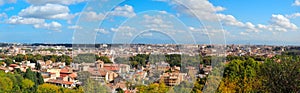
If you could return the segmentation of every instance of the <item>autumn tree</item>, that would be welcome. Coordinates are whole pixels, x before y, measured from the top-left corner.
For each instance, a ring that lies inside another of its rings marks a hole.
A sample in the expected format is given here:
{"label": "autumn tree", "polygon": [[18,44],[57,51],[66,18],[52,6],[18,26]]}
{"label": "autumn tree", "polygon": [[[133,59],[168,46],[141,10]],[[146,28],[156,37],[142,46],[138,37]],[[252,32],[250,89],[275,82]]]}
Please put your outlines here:
{"label": "autumn tree", "polygon": [[23,79],[22,82],[21,88],[22,88],[24,93],[30,93],[31,91],[30,92],[31,88],[35,87],[34,86],[34,82],[28,79]]}
{"label": "autumn tree", "polygon": [[0,80],[0,92],[8,93],[9,92],[13,89],[13,82],[10,78],[6,77],[1,77]]}
{"label": "autumn tree", "polygon": [[60,88],[57,86],[56,85],[48,84],[44,83],[46,84],[43,84],[39,86],[38,85],[37,92],[38,93],[60,93]]}
{"label": "autumn tree", "polygon": [[[228,91],[245,92],[258,92],[260,87],[261,87],[261,80],[258,76],[258,71],[260,68],[260,63],[256,62],[254,59],[250,58],[246,60],[234,60],[227,64],[225,68],[224,77],[223,81],[221,83],[221,87],[220,85],[219,90],[224,91]],[[229,84],[231,86],[228,86]],[[227,86],[225,86],[226,84]]]}

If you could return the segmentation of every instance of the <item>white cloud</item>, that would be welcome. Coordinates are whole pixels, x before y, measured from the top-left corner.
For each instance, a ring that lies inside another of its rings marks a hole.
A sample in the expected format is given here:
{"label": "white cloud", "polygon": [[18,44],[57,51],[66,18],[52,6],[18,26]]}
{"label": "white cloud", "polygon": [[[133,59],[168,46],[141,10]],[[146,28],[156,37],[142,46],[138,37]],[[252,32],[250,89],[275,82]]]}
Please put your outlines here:
{"label": "white cloud", "polygon": [[233,16],[231,15],[217,14],[222,22],[224,22],[225,26],[226,25],[232,26],[243,27],[245,24],[239,21]]}
{"label": "white cloud", "polygon": [[70,11],[68,7],[66,6],[55,4],[48,4],[41,6],[37,6],[31,5],[31,6],[26,8],[26,9],[21,10],[21,13],[20,11],[19,16],[33,18],[50,19],[60,19],[69,20],[75,17],[75,15],[69,14]]}
{"label": "white cloud", "polygon": [[163,14],[167,14],[167,11],[158,11],[158,12]]}
{"label": "white cloud", "polygon": [[[188,27],[189,30],[193,33],[200,33],[202,35],[209,35],[209,33],[203,28],[202,28]],[[212,32],[216,32],[217,31],[213,30],[212,30],[209,28],[211,32],[210,32],[212,35]],[[221,33],[219,32],[217,32],[217,33]]]}
{"label": "white cloud", "polygon": [[0,21],[7,18],[9,16],[5,13],[0,13]]}
{"label": "white cloud", "polygon": [[[183,4],[189,5],[193,11],[197,14],[200,19],[204,19],[210,21],[215,21],[219,18],[220,20],[224,25],[237,27],[243,29],[248,32],[259,32],[260,30],[277,31],[282,31],[295,30],[299,28],[295,25],[296,24],[291,23],[289,19],[282,15],[272,15],[271,20],[269,25],[261,25],[263,24],[255,25],[250,22],[242,22],[237,19],[233,16],[231,15],[227,15],[219,13],[215,13],[217,12],[225,10],[225,8],[218,6],[214,6],[207,0],[189,0]],[[300,16],[300,14],[296,13],[290,16],[292,17],[296,17]],[[204,4],[197,4],[201,2]],[[189,9],[185,10],[188,11],[189,11]]]}
{"label": "white cloud", "polygon": [[145,20],[144,19],[145,23],[158,24],[162,24],[164,22],[162,18],[160,18],[162,17],[158,15],[156,16],[145,15],[143,16]]}
{"label": "white cloud", "polygon": [[[297,30],[298,28],[295,24],[291,23],[289,19],[287,18],[294,18],[300,16],[300,13],[296,13],[291,15],[287,15],[286,17],[282,15],[272,15],[270,22],[271,23],[266,25],[258,24],[254,24],[250,22],[243,22],[237,19],[232,15],[228,15],[217,12],[224,11],[225,9],[226,8],[219,6],[215,6],[207,0],[178,0],[179,2],[180,3],[170,0],[155,0],[158,1],[168,2],[172,5],[176,5],[174,7],[180,12],[186,13],[192,15],[193,17],[195,13],[196,15],[196,16],[202,20],[205,20],[211,22],[217,22],[219,21],[225,25],[239,28],[245,31],[243,34],[248,33],[264,31],[282,31]],[[295,5],[300,6],[300,0],[296,0],[294,4]],[[209,29],[208,29],[208,31],[213,31]],[[181,4],[186,5],[184,6],[183,6]],[[190,8],[184,7],[186,6]]]}
{"label": "white cloud", "polygon": [[[120,6],[116,7],[113,11],[109,12],[110,15],[115,16],[130,17],[132,17],[136,15],[132,6],[128,5],[123,5],[125,6]],[[82,18],[87,21],[95,21],[104,20],[105,18],[105,13],[97,13],[93,11],[90,11],[93,9],[88,7],[89,9],[87,10],[90,10],[86,12],[82,12],[81,15]]]}
{"label": "white cloud", "polygon": [[14,10],[14,7],[10,7],[5,9],[3,10],[6,11]]}
{"label": "white cloud", "polygon": [[273,31],[277,31],[286,32],[290,30],[294,31],[298,29],[298,28],[295,24],[291,23],[289,19],[288,18],[284,16],[279,14],[277,15],[275,15],[273,14],[270,20],[270,24],[269,25],[265,25],[259,24],[257,26],[258,29],[262,30]]}
{"label": "white cloud", "polygon": [[110,30],[114,32],[123,31],[135,31],[136,29],[132,27],[128,26],[122,26],[118,28],[111,28]]}
{"label": "white cloud", "polygon": [[6,0],[6,2],[11,3],[16,3],[18,1],[16,0]]}
{"label": "white cloud", "polygon": [[298,28],[295,24],[291,23],[289,19],[284,16],[279,14],[278,15],[274,15],[274,13],[271,18],[271,21],[270,21],[273,26],[275,26],[275,28],[280,28],[294,30],[298,29]]}
{"label": "white cloud", "polygon": [[95,29],[96,32],[99,32],[104,34],[108,34],[109,32],[104,29]]}
{"label": "white cloud", "polygon": [[33,26],[36,28],[41,28],[49,30],[58,31],[60,31],[60,29],[62,26],[60,23],[56,22],[52,22],[50,23],[36,24]]}
{"label": "white cloud", "polygon": [[245,35],[243,36],[248,35],[250,34],[246,32],[240,32],[240,35]]}
{"label": "white cloud", "polygon": [[[186,5],[184,6],[181,5],[174,1],[172,1],[169,3],[176,5],[175,8],[181,12],[190,14],[191,15],[197,14],[195,15],[202,20],[214,21],[218,21],[218,16],[214,13],[218,12],[223,11],[226,9],[223,7],[219,6],[215,6],[207,0],[178,0],[181,4]],[[189,8],[184,7],[187,6],[189,6]]]}
{"label": "white cloud", "polygon": [[7,21],[7,23],[12,24],[41,24],[45,22],[45,20],[44,19],[32,18],[25,18],[17,16],[14,16],[10,17]]}
{"label": "white cloud", "polygon": [[259,29],[270,31],[273,31],[273,28],[272,27],[260,24],[258,24],[257,27]]}
{"label": "white cloud", "polygon": [[94,9],[90,6],[89,7],[88,6],[86,10],[91,11]]}
{"label": "white cloud", "polygon": [[300,6],[300,0],[295,0],[295,1],[292,5],[296,6]]}
{"label": "white cloud", "polygon": [[[224,11],[226,8],[219,6],[215,6],[207,0],[177,0],[185,6],[183,6],[180,5],[176,2],[171,1],[171,4],[176,5],[176,9],[180,11],[188,14],[193,15],[195,14],[201,20],[205,20],[213,22],[216,22],[221,21],[224,25],[237,27],[240,28],[244,29],[248,31],[258,32],[258,29],[256,29],[256,26],[250,22],[247,22],[245,23],[238,20],[233,16],[231,15],[227,15],[219,13],[216,12],[219,12]],[[184,7],[187,6],[189,6],[189,8]]]}
{"label": "white cloud", "polygon": [[115,8],[112,12],[110,12],[111,15],[116,16],[131,17],[132,17],[136,15],[134,11],[134,8],[132,6],[128,5],[123,5],[125,6],[119,6]]}
{"label": "white cloud", "polygon": [[193,27],[188,27],[190,31],[197,32],[203,31],[201,29],[197,29]]}
{"label": "white cloud", "polygon": [[144,17],[144,21],[143,24],[144,22],[146,26],[144,27],[147,27],[149,29],[162,29],[173,28],[173,24],[172,23],[168,21],[164,21],[162,16],[160,15],[155,15],[153,16],[147,15],[142,16]]}
{"label": "white cloud", "polygon": [[4,4],[4,0],[0,0],[0,6]]}
{"label": "white cloud", "polygon": [[300,13],[294,13],[290,15],[286,15],[287,18],[295,18],[300,17]]}
{"label": "white cloud", "polygon": [[13,16],[9,18],[6,22],[6,23],[11,24],[22,24],[29,25],[33,25],[34,28],[41,28],[50,30],[59,31],[61,30],[59,29],[63,26],[60,23],[56,22],[46,23],[44,19],[32,18],[25,18],[18,16]]}
{"label": "white cloud", "polygon": [[144,37],[149,37],[153,36],[153,33],[149,32],[145,32],[147,33],[142,33],[141,36]]}
{"label": "white cloud", "polygon": [[16,0],[0,0],[0,6],[5,4],[8,3],[16,3],[18,1]]}
{"label": "white cloud", "polygon": [[217,14],[219,17],[220,21],[224,23],[224,25],[237,27],[240,28],[247,30],[245,31],[255,32],[259,32],[259,31],[255,25],[253,23],[249,22],[244,23],[238,20],[233,16],[231,15]]}
{"label": "white cloud", "polygon": [[88,0],[26,0],[27,2],[31,4],[37,5],[50,4],[48,3],[55,4],[61,4],[68,5],[84,2]]}
{"label": "white cloud", "polygon": [[77,29],[82,29],[82,27],[77,25],[73,25],[75,26],[68,26],[68,29],[79,30]]}
{"label": "white cloud", "polygon": [[116,32],[118,31],[118,28],[110,28],[111,31]]}
{"label": "white cloud", "polygon": [[97,14],[96,12],[90,11],[88,12],[82,12],[81,15],[82,18],[87,21],[95,21],[104,20],[105,15],[101,13]]}

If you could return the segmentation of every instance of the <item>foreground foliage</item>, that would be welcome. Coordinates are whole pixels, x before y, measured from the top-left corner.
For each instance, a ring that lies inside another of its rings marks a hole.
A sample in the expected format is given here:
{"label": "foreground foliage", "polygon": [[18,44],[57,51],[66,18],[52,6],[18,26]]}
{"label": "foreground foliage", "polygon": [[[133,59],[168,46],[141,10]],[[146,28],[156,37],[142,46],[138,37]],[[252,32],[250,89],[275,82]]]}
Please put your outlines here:
{"label": "foreground foliage", "polygon": [[28,70],[24,73],[25,72],[18,72],[18,70],[17,70],[13,73],[5,73],[4,71],[0,71],[0,93],[83,93],[82,89],[80,87],[75,89],[69,89],[61,87],[55,86],[57,85],[48,84],[44,83],[43,79],[40,73],[31,71],[30,69],[26,69]]}
{"label": "foreground foliage", "polygon": [[[281,56],[276,56],[272,58],[256,57],[245,56],[243,57],[235,57],[229,56],[229,63],[225,63],[225,69],[223,77],[221,82],[216,92],[225,93],[255,93],[259,92],[266,93],[264,92],[271,93],[280,93],[284,92],[289,93],[295,93],[300,92],[300,56],[293,56],[283,55]],[[151,93],[149,92],[158,93],[162,93],[175,91],[171,87],[161,86],[161,84],[154,83],[147,86],[139,86],[138,89],[140,93]],[[205,86],[206,82],[206,78],[199,78],[195,83],[193,88],[192,93],[202,93],[202,91]]]}

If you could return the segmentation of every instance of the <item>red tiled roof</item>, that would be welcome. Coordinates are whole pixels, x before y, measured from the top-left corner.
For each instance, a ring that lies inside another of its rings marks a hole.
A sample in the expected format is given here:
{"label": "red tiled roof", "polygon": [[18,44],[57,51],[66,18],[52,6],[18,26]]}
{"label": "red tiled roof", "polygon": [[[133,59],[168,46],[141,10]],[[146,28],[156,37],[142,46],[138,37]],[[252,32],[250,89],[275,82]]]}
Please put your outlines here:
{"label": "red tiled roof", "polygon": [[124,93],[132,93],[128,90],[125,90]]}
{"label": "red tiled roof", "polygon": [[104,69],[112,71],[116,71],[119,70],[119,67],[115,66],[104,66]]}
{"label": "red tiled roof", "polygon": [[69,75],[69,74],[62,73],[61,72],[60,77],[65,77]]}
{"label": "red tiled roof", "polygon": [[77,74],[75,73],[73,73],[68,75],[72,78],[76,78],[77,76]]}
{"label": "red tiled roof", "polygon": [[15,64],[10,64],[9,68],[10,67],[17,67],[19,65]]}
{"label": "red tiled roof", "polygon": [[0,70],[7,70],[7,68],[1,67],[0,66]]}
{"label": "red tiled roof", "polygon": [[71,73],[70,68],[68,67],[64,67],[66,68],[62,68],[60,71],[60,73]]}

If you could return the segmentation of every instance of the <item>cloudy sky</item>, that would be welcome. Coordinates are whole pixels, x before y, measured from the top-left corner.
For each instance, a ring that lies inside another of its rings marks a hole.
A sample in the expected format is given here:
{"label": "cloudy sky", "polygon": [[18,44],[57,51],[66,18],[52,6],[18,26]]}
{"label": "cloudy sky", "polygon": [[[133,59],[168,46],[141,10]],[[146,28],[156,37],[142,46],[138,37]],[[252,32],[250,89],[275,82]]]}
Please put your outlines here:
{"label": "cloudy sky", "polygon": [[[219,41],[228,44],[255,44],[300,45],[300,0],[176,0],[127,0],[123,2],[116,0],[121,2],[114,6],[107,2],[114,2],[110,0],[0,0],[0,42],[33,43],[73,43],[76,38],[80,38],[84,41],[89,41],[89,35],[95,34],[95,43],[112,43],[114,38],[123,37],[130,37],[131,42],[140,43],[171,43],[182,42],[173,38],[178,38],[183,41],[193,39],[197,43],[210,43]],[[77,35],[83,33],[83,36]],[[92,26],[97,26],[96,28]]]}

